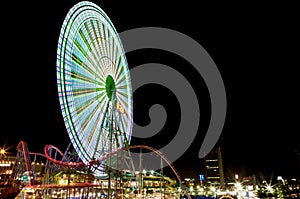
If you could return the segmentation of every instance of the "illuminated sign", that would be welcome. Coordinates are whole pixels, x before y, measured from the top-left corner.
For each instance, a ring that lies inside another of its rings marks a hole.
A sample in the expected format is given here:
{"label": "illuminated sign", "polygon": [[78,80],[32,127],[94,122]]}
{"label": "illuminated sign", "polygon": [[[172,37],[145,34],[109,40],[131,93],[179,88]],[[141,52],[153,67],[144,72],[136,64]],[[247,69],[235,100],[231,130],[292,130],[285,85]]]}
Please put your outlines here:
{"label": "illuminated sign", "polygon": [[199,179],[200,181],[204,181],[205,179],[204,174],[199,174]]}

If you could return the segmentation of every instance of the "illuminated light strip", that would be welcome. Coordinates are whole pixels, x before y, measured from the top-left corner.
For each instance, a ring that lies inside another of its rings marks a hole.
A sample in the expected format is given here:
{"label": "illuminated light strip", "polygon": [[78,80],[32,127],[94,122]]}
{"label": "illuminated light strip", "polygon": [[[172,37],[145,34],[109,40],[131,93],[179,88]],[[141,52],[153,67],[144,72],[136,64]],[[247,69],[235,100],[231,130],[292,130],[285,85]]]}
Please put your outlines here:
{"label": "illuminated light strip", "polygon": [[12,165],[8,163],[7,163],[0,163],[0,166],[3,167],[8,167]]}

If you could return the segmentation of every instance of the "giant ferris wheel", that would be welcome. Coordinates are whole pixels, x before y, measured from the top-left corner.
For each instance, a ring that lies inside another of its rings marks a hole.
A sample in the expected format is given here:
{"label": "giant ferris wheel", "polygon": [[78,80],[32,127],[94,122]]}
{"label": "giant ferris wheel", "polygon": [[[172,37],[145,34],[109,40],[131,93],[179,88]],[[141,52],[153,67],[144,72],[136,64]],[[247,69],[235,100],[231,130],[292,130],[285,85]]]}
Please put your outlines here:
{"label": "giant ferris wheel", "polygon": [[[68,13],[62,25],[59,37],[57,53],[57,82],[60,105],[65,125],[72,144],[78,155],[85,164],[89,164],[90,161],[101,158],[112,152],[129,145],[131,137],[133,119],[132,96],[131,81],[128,66],[123,47],[117,32],[109,18],[102,9],[92,2],[83,1],[74,5]],[[103,172],[103,163],[95,172]]]}

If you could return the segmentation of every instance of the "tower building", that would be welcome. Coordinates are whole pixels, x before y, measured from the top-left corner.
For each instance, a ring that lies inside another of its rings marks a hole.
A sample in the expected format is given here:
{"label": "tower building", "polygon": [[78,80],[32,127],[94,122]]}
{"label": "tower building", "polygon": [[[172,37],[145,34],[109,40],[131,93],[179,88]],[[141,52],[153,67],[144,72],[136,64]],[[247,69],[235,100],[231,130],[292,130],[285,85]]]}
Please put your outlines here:
{"label": "tower building", "polygon": [[205,156],[204,161],[205,169],[206,181],[206,185],[209,186],[219,187],[221,188],[225,186],[224,174],[223,167],[221,151],[221,149],[220,147],[216,147],[209,153]]}

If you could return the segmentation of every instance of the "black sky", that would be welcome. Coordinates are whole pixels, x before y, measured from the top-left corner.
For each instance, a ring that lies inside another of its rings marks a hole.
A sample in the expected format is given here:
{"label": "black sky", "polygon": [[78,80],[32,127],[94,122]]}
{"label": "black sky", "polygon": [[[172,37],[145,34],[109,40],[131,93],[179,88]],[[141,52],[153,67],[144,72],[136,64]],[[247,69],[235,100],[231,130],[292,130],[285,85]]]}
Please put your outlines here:
{"label": "black sky", "polygon": [[[270,4],[211,5],[200,3],[164,1],[164,5],[158,1],[122,2],[102,0],[93,2],[99,5],[107,14],[119,32],[134,28],[151,26],[168,28],[182,32],[200,43],[214,60],[223,78],[226,90],[228,106],[225,125],[218,143],[222,148],[225,167],[227,172],[241,172],[246,175],[261,172],[271,175],[299,176],[299,161],[294,150],[300,151],[298,122],[299,100],[299,81],[297,69],[299,65],[299,23],[294,5]],[[16,146],[20,140],[26,141],[30,151],[42,152],[45,144],[52,144],[62,148],[66,147],[69,141],[60,112],[56,86],[56,52],[58,37],[61,25],[67,12],[77,1],[60,0],[35,3],[25,2],[5,3],[2,9],[7,9],[9,14],[1,13],[2,24],[1,33],[2,37],[1,92],[2,116],[0,128],[0,146]],[[186,77],[196,89],[197,97],[201,97],[203,103],[200,105],[203,111],[198,134],[190,149],[174,164],[185,175],[195,175],[201,171],[201,160],[197,157],[209,119],[209,100],[203,80],[198,76],[193,75],[191,66],[183,60],[169,53],[156,50],[144,50],[128,54],[127,58],[130,68],[143,63],[155,62],[167,64],[176,69],[183,65],[186,69]],[[147,124],[145,107],[157,102],[167,105],[177,106],[175,97],[166,89],[152,86],[139,89],[134,95],[134,121]],[[177,127],[179,108],[170,113],[170,121],[160,135],[166,142],[157,141],[162,139],[132,140],[137,143],[141,142],[157,147],[167,144]],[[12,154],[16,151],[11,149]]]}

